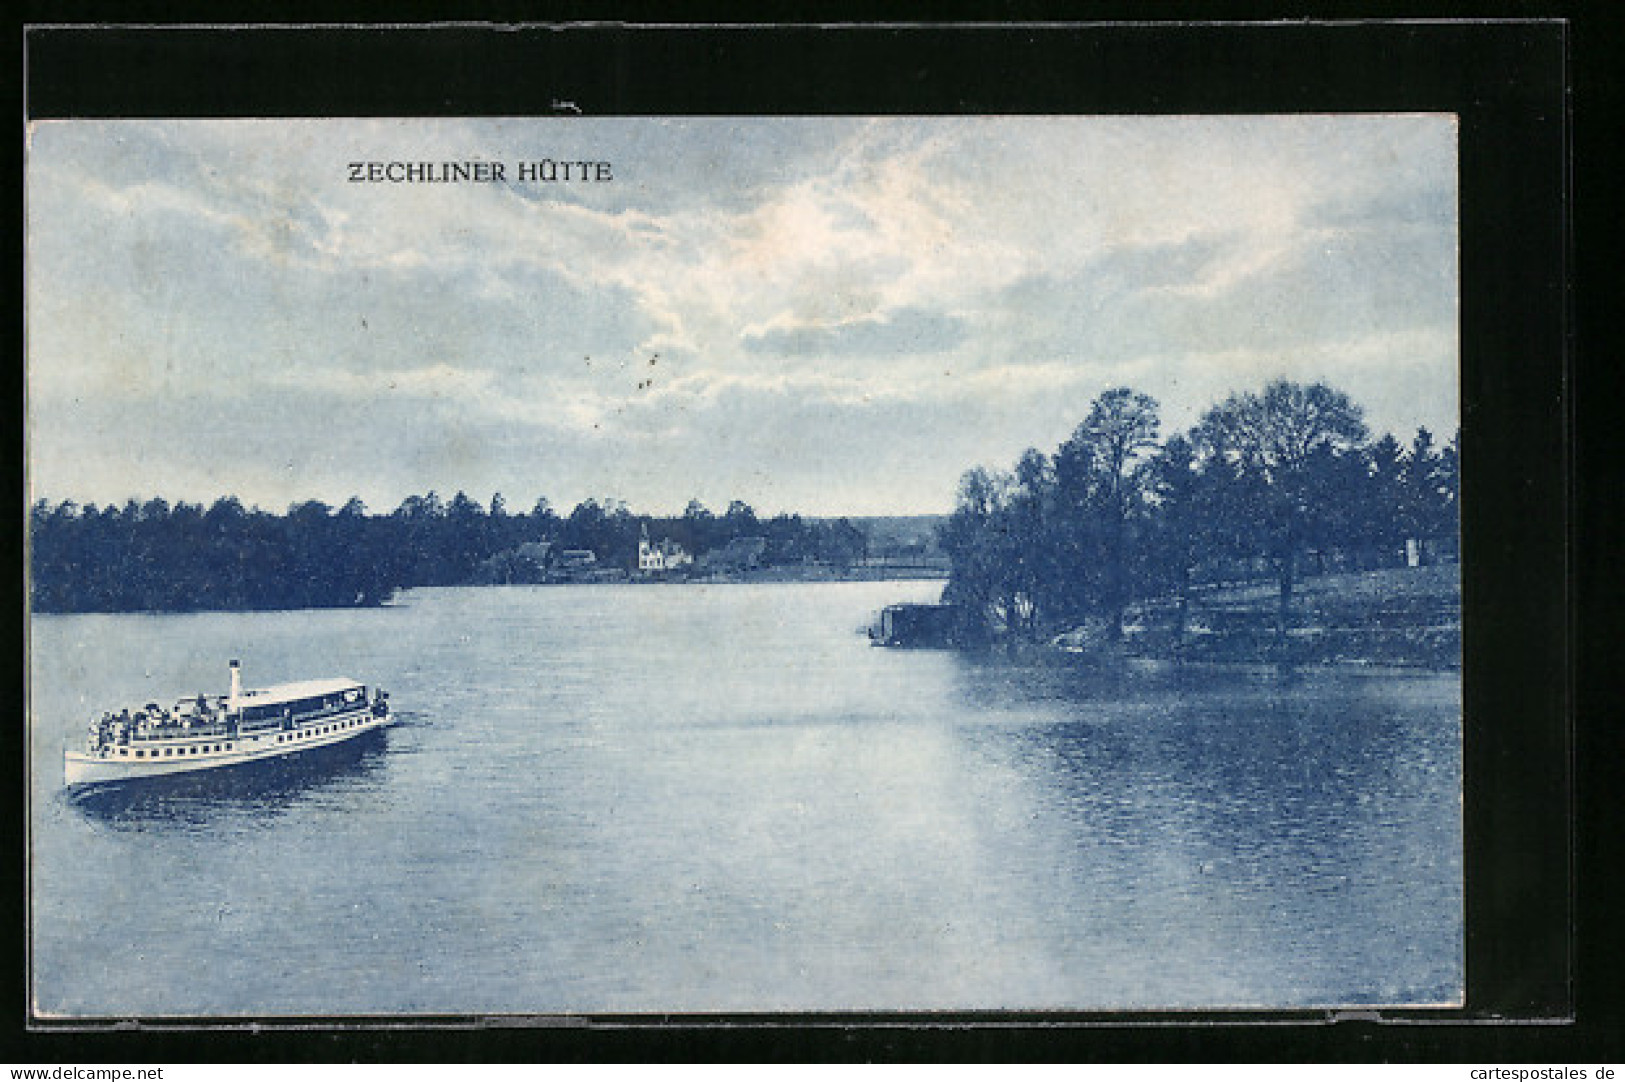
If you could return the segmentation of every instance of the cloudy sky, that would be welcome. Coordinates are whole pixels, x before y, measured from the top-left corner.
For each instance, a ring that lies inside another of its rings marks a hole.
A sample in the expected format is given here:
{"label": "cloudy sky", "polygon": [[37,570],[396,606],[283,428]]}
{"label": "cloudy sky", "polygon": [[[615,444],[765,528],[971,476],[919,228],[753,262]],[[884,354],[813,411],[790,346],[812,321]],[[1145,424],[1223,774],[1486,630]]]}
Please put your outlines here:
{"label": "cloudy sky", "polygon": [[[207,502],[228,493],[278,512],[291,500],[360,497],[377,513],[430,489],[526,508],[543,494],[564,512],[586,496],[623,498],[637,511],[677,512],[694,496],[719,510],[738,497],[764,512],[878,514],[946,511],[960,473],[974,464],[1007,466],[1029,445],[1053,451],[1103,389],[1128,384],[1160,400],[1165,433],[1188,427],[1208,404],[1276,377],[1330,381],[1364,405],[1371,428],[1407,438],[1421,424],[1447,438],[1457,425],[1456,127],[1448,116],[1246,118],[551,119],[42,122],[31,127],[27,161],[28,444],[34,497],[104,502],[151,496]],[[502,161],[509,184],[351,184],[350,161]],[[613,180],[593,184],[516,182],[519,161],[608,161]]]}

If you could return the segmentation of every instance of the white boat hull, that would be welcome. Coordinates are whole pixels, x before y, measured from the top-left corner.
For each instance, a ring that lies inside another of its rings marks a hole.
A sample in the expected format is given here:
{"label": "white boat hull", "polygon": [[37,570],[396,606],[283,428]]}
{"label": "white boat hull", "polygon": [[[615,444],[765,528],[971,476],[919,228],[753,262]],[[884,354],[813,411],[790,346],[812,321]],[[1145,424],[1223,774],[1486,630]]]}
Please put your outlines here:
{"label": "white boat hull", "polygon": [[[98,754],[69,751],[64,755],[64,776],[67,787],[121,783],[186,774],[242,764],[282,758],[341,743],[390,724],[393,716],[375,716],[369,708],[363,707],[289,730],[270,729],[229,737],[218,735],[191,739],[139,741],[105,748]],[[146,754],[136,757],[137,749]]]}

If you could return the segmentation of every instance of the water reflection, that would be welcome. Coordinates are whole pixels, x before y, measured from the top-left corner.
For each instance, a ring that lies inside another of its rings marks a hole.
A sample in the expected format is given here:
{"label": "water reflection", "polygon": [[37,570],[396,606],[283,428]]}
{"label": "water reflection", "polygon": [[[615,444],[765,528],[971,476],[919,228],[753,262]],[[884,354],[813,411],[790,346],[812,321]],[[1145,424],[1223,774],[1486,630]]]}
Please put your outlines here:
{"label": "water reflection", "polygon": [[1264,664],[1215,666],[1133,658],[1097,659],[1044,649],[1008,654],[999,650],[956,655],[960,692],[966,701],[980,708],[1008,706],[1015,702],[1027,703],[1055,701],[1096,705],[1115,700],[1141,701],[1160,696],[1224,695],[1250,691],[1296,693],[1325,672]]}
{"label": "water reflection", "polygon": [[[1152,942],[1159,927],[1180,929],[1171,956],[1190,964],[1199,960],[1232,982],[1238,1003],[1290,990],[1296,1002],[1442,1002],[1460,995],[1450,963],[1459,949],[1459,810],[1451,784],[1459,757],[1459,706],[1430,679],[1354,673],[1157,667],[1127,671],[1038,661],[1013,667],[985,661],[967,665],[958,676],[965,696],[1008,722],[979,730],[976,739],[1030,780],[1035,824],[1058,848],[1057,874],[1071,883],[1075,915],[1126,941]],[[1397,977],[1415,973],[1417,956],[1435,963],[1425,979]],[[1354,933],[1375,921],[1386,930],[1382,938]]]}
{"label": "water reflection", "polygon": [[63,795],[64,801],[88,818],[116,829],[137,829],[153,825],[210,826],[222,819],[250,814],[255,818],[273,818],[323,792],[374,784],[384,764],[387,745],[386,729],[372,729],[339,743],[283,757],[210,770],[75,791]]}
{"label": "water reflection", "polygon": [[[1405,772],[1428,767],[1426,727],[1400,723],[1391,681],[1366,681],[1357,676],[1279,674],[1270,669],[1194,670],[1172,666],[1131,671],[1036,663],[1012,670],[973,665],[962,674],[965,695],[983,708],[1017,703],[1028,709],[1028,721],[1011,736],[1023,758],[1040,758],[1060,788],[1060,803],[1073,806],[1099,801],[1112,792],[1146,812],[1146,794],[1164,793],[1167,803],[1203,820],[1213,845],[1244,850],[1285,832],[1334,843],[1382,797],[1404,797],[1415,790]],[[1448,745],[1454,729],[1441,724],[1437,737]],[[1406,704],[1413,723],[1417,706]]]}

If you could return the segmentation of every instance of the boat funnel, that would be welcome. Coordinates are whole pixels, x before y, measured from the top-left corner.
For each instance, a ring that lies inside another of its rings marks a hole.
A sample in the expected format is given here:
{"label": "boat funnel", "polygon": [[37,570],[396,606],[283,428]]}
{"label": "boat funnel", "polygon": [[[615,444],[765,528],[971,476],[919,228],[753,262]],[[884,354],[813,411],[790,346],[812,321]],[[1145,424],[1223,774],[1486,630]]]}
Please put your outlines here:
{"label": "boat funnel", "polygon": [[239,707],[242,696],[242,688],[241,669],[239,660],[234,659],[230,661],[230,685],[228,697],[228,709],[236,711]]}

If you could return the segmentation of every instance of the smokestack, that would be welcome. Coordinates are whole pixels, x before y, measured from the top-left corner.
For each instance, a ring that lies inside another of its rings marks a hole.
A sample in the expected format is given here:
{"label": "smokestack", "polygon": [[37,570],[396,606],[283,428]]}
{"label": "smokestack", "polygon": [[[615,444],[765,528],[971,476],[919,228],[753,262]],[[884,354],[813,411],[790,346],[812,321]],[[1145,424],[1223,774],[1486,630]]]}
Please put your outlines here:
{"label": "smokestack", "polygon": [[230,663],[230,686],[228,698],[228,709],[236,711],[239,707],[242,696],[242,684],[240,662],[234,658]]}

